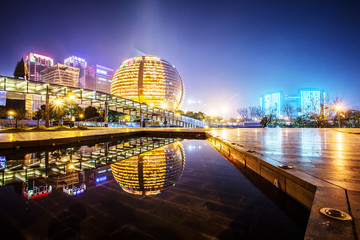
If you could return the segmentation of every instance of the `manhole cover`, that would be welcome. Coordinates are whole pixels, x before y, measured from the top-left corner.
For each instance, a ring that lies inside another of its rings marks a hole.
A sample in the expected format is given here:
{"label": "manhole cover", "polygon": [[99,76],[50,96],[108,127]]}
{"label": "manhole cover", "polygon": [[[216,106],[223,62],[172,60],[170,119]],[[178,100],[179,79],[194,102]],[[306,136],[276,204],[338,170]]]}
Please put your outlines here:
{"label": "manhole cover", "polygon": [[350,215],[340,210],[331,208],[322,208],[321,210],[320,208],[320,213],[321,213],[326,216],[334,219],[341,220],[350,220],[352,219]]}
{"label": "manhole cover", "polygon": [[291,165],[278,165],[279,168],[286,169],[291,169],[294,167]]}

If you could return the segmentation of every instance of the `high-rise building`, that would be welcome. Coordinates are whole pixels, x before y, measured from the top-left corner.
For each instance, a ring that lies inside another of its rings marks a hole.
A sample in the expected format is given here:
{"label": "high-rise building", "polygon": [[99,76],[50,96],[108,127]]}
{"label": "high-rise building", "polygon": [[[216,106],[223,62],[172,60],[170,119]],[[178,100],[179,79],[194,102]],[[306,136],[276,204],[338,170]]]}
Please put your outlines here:
{"label": "high-rise building", "polygon": [[76,56],[72,56],[70,57],[69,57],[64,60],[64,64],[70,66],[75,67],[80,69],[79,76],[78,87],[80,88],[84,88],[85,86],[85,68],[87,67],[87,63],[85,59]]}
{"label": "high-rise building", "polygon": [[261,106],[264,110],[266,115],[272,113],[276,115],[278,117],[280,117],[283,105],[283,94],[280,90],[279,92],[274,92],[266,94],[264,94],[261,98]]}
{"label": "high-rise building", "polygon": [[78,85],[79,73],[80,69],[66,65],[58,63],[53,66],[47,68],[42,71],[42,81],[45,82],[61,85],[73,87],[77,87]]}
{"label": "high-rise building", "polygon": [[25,56],[25,62],[27,66],[29,74],[29,80],[36,81],[42,81],[42,79],[41,72],[48,67],[53,66],[54,64],[54,60],[50,57],[42,55],[35,53],[30,53]]}
{"label": "high-rise building", "polygon": [[301,111],[299,115],[303,115],[309,113],[319,113],[321,108],[321,105],[326,98],[326,94],[324,90],[322,90],[314,88],[306,88],[302,89],[298,89],[299,100],[298,105],[300,107]]}
{"label": "high-rise building", "polygon": [[85,68],[85,88],[88,89],[106,93],[110,93],[110,88],[112,80],[114,74],[114,70],[100,65],[92,65]]}
{"label": "high-rise building", "polygon": [[265,94],[260,98],[261,106],[265,111],[265,114],[275,113],[277,117],[284,118],[288,116],[291,117],[295,117],[311,113],[319,113],[321,109],[321,105],[326,99],[326,92],[323,90],[315,88],[303,88],[298,90],[298,95],[284,95],[281,91]]}

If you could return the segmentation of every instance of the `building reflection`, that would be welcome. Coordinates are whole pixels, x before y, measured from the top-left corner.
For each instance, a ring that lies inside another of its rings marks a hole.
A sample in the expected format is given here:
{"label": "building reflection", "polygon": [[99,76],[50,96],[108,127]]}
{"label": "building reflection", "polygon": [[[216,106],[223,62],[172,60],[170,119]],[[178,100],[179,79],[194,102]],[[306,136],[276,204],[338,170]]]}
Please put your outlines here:
{"label": "building reflection", "polygon": [[301,156],[314,157],[321,157],[322,147],[321,145],[322,143],[321,137],[319,131],[314,131],[311,129],[301,129]]}
{"label": "building reflection", "polygon": [[180,177],[184,169],[185,163],[185,156],[183,147],[180,142],[176,142],[169,145],[162,147],[156,149],[115,163],[111,165],[112,172],[115,179],[124,191],[133,194],[146,196],[159,194],[161,192],[174,185]]}

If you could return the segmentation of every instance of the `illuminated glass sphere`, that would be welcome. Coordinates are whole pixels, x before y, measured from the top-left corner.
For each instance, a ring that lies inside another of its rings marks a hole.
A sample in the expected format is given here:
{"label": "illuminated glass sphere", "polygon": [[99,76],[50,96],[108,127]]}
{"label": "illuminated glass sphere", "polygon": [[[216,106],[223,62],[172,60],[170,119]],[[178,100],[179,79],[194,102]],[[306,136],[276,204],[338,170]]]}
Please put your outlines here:
{"label": "illuminated glass sphere", "polygon": [[110,91],[113,95],[129,99],[157,107],[169,110],[175,110],[181,107],[184,98],[185,88],[181,76],[173,65],[167,61],[154,56],[146,55],[138,56],[124,61],[115,74],[112,81]]}
{"label": "illuminated glass sphere", "polygon": [[115,179],[124,191],[132,194],[149,196],[158,194],[162,191],[174,185],[175,183],[180,177],[183,171],[185,163],[185,157],[183,148],[181,143],[176,142],[172,144],[123,160],[120,161],[111,165],[112,172]]}

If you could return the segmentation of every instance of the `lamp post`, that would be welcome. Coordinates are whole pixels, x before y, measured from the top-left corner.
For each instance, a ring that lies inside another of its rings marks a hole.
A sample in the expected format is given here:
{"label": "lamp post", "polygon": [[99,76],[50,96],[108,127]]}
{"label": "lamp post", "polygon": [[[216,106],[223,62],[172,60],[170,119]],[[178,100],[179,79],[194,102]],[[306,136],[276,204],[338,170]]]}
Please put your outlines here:
{"label": "lamp post", "polygon": [[[15,116],[15,112],[11,110],[7,112],[9,113],[8,114],[10,118],[11,119]],[[11,120],[9,121],[13,122]]]}
{"label": "lamp post", "polygon": [[71,123],[70,128],[74,125],[73,120],[73,102],[75,99],[75,95],[70,95],[68,96],[70,103],[70,119]]}
{"label": "lamp post", "polygon": [[339,117],[338,122],[339,120],[338,124],[338,127],[341,128],[341,116],[340,112],[343,107],[342,105],[336,105],[335,108],[338,114],[338,119]]}
{"label": "lamp post", "polygon": [[57,99],[53,102],[54,106],[54,110],[58,113],[59,117],[59,122],[62,127],[62,121],[61,123],[62,118],[61,116],[61,112],[63,105],[63,100],[59,98]]}
{"label": "lamp post", "polygon": [[[80,120],[81,122],[84,117],[84,115],[82,114],[79,115]],[[80,122],[79,125],[80,127]]]}

